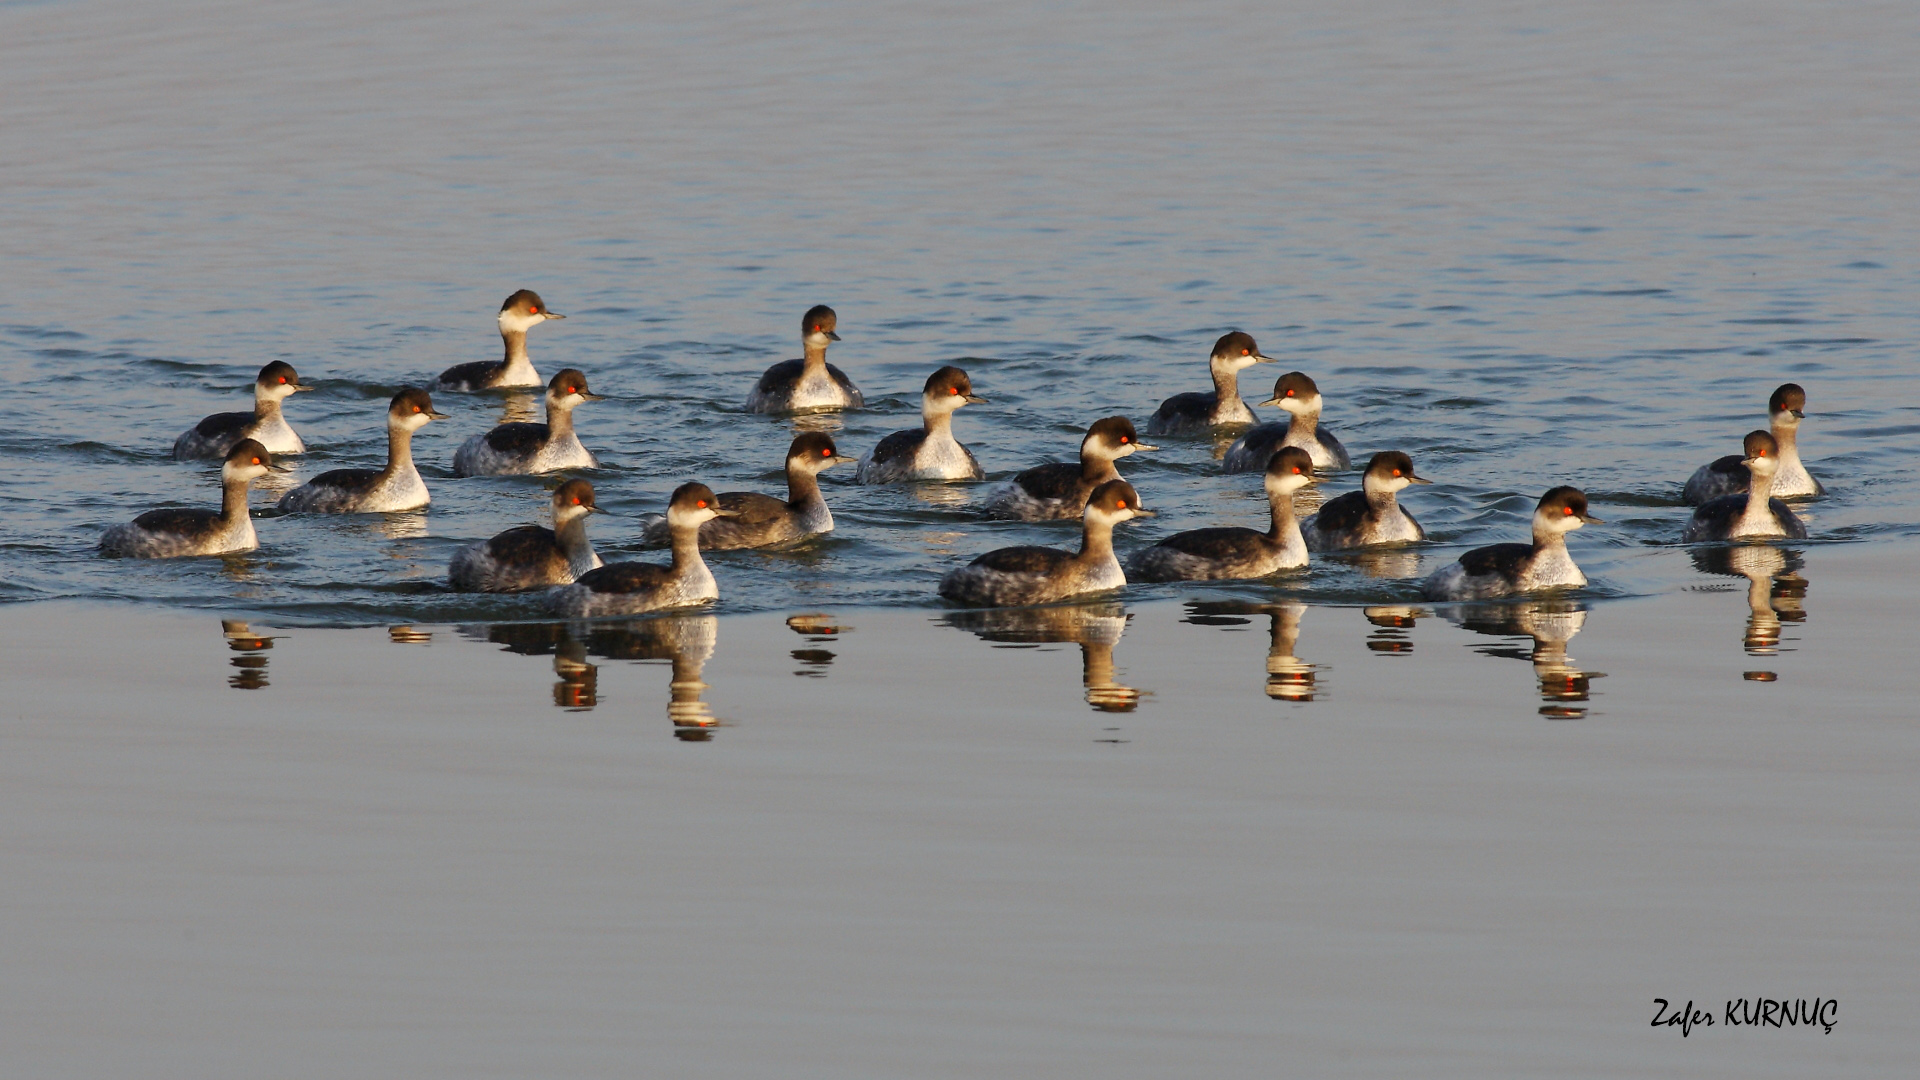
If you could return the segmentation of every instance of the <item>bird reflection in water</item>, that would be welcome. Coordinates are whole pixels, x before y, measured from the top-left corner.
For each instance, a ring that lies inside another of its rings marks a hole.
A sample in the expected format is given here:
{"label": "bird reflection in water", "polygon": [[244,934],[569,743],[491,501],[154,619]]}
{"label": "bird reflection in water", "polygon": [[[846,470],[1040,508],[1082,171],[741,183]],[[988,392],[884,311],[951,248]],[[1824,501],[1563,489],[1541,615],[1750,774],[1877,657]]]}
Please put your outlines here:
{"label": "bird reflection in water", "polygon": [[1374,629],[1370,631],[1366,644],[1370,652],[1390,656],[1410,654],[1414,648],[1411,632],[1422,613],[1417,609],[1406,606],[1371,606],[1363,609],[1363,615]]}
{"label": "bird reflection in water", "polygon": [[390,643],[397,644],[415,644],[424,645],[432,643],[432,632],[419,630],[410,625],[388,627]]}
{"label": "bird reflection in water", "polygon": [[1239,601],[1192,601],[1187,604],[1189,615],[1181,621],[1191,624],[1236,629],[1251,625],[1253,618],[1263,614],[1269,617],[1270,644],[1266,662],[1267,676],[1265,689],[1269,698],[1300,703],[1311,702],[1328,691],[1319,678],[1325,666],[1301,660],[1296,654],[1301,621],[1308,609],[1307,605],[1293,601],[1258,603]]}
{"label": "bird reflection in water", "polygon": [[[1745,626],[1744,649],[1751,656],[1769,659],[1793,648],[1783,645],[1783,624],[1806,620],[1804,602],[1809,583],[1800,572],[1805,563],[1801,552],[1760,544],[1738,544],[1720,547],[1698,548],[1691,553],[1696,568],[1704,573],[1747,578],[1748,615]],[[1745,681],[1776,682],[1779,674],[1773,670],[1750,670],[1743,673]]]}
{"label": "bird reflection in water", "polygon": [[1365,578],[1385,580],[1402,580],[1420,577],[1420,554],[1418,550],[1406,547],[1365,550],[1342,553],[1326,553],[1320,557],[1326,560],[1345,563],[1354,566]]}
{"label": "bird reflection in water", "polygon": [[836,654],[829,650],[818,646],[837,642],[840,635],[851,632],[852,627],[837,624],[831,616],[823,614],[802,614],[789,617],[785,623],[790,629],[806,638],[809,647],[793,650],[790,656],[802,666],[794,672],[795,676],[824,678]]}
{"label": "bird reflection in water", "polygon": [[1483,634],[1505,637],[1524,635],[1533,639],[1531,649],[1484,645],[1475,649],[1484,655],[1529,660],[1533,665],[1543,703],[1538,714],[1549,719],[1577,719],[1587,716],[1592,680],[1604,677],[1604,673],[1583,671],[1566,652],[1567,642],[1583,628],[1588,612],[1584,606],[1568,600],[1535,600],[1516,603],[1483,603],[1441,606],[1434,613],[1466,629]]}
{"label": "bird reflection in water", "polygon": [[544,402],[544,392],[537,394],[530,390],[516,389],[507,392],[501,400],[500,424],[534,422],[541,419],[536,413],[536,402]]}
{"label": "bird reflection in water", "polygon": [[270,685],[267,675],[268,657],[263,654],[272,648],[274,638],[255,633],[246,621],[222,620],[223,635],[230,651],[239,654],[231,658],[230,663],[238,671],[227,678],[230,689],[255,690],[265,688]]}
{"label": "bird reflection in water", "polygon": [[644,618],[604,624],[504,624],[486,627],[486,639],[521,655],[554,655],[554,706],[571,711],[589,711],[601,704],[598,693],[598,667],[588,657],[636,661],[668,661],[672,666],[667,712],[677,738],[687,741],[710,741],[713,730],[722,723],[702,697],[709,686],[702,681],[704,666],[715,650],[719,620],[709,613]]}
{"label": "bird reflection in water", "polygon": [[1090,604],[988,609],[950,612],[940,620],[947,625],[970,632],[987,641],[1024,644],[1077,643],[1082,647],[1084,700],[1098,712],[1130,712],[1137,709],[1143,691],[1116,683],[1113,650],[1131,617],[1118,602]]}

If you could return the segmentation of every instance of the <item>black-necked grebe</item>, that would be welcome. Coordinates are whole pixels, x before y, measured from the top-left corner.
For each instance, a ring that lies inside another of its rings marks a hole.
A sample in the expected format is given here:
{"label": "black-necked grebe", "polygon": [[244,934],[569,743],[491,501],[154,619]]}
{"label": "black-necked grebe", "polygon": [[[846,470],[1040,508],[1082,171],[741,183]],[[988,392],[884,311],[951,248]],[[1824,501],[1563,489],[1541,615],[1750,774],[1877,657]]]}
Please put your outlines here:
{"label": "black-necked grebe", "polygon": [[295,369],[284,361],[274,361],[261,368],[254,383],[255,406],[251,412],[228,412],[209,415],[177,438],[173,448],[173,457],[182,460],[226,457],[242,439],[253,438],[273,454],[299,454],[305,451],[304,443],[283,417],[281,401],[297,392],[313,390],[312,386],[301,383]]}
{"label": "black-necked grebe", "polygon": [[840,339],[836,331],[837,314],[827,305],[816,305],[802,317],[803,358],[784,361],[769,368],[759,379],[746,399],[746,411],[757,413],[788,413],[861,408],[864,404],[863,394],[840,369],[826,362],[826,351],[829,344]]}
{"label": "black-necked grebe", "polygon": [[227,454],[221,472],[223,494],[221,511],[192,508],[171,508],[148,511],[131,522],[111,527],[102,534],[99,547],[104,555],[124,557],[161,558],[233,553],[255,549],[258,544],[248,505],[250,481],[271,471],[286,471],[272,464],[269,452],[255,439],[243,439]]}
{"label": "black-necked grebe", "polygon": [[1042,603],[1124,587],[1127,580],[1111,546],[1114,525],[1138,516],[1153,516],[1139,507],[1136,491],[1124,480],[1111,480],[1095,490],[1083,513],[1083,548],[1077,553],[1046,547],[1021,546],[995,550],[945,574],[938,585],[941,597],[972,606],[1004,606]]}
{"label": "black-necked grebe", "polygon": [[[719,507],[735,512],[737,516],[716,518],[700,526],[699,547],[706,550],[729,550],[766,547],[829,532],[834,528],[833,518],[818,485],[819,473],[848,458],[839,454],[833,440],[823,433],[809,432],[797,436],[791,443],[784,463],[789,496],[785,499],[754,492],[728,492],[717,495]],[[657,542],[670,538],[668,519],[660,516],[647,524],[646,539]]]}
{"label": "black-necked grebe", "polygon": [[1272,523],[1267,533],[1244,527],[1217,527],[1182,532],[1135,553],[1126,566],[1129,579],[1149,582],[1255,578],[1308,565],[1309,553],[1293,508],[1294,494],[1315,482],[1310,454],[1298,447],[1284,447],[1271,453],[1265,478]]}
{"label": "black-necked grebe", "polygon": [[1132,422],[1122,415],[1095,421],[1082,440],[1079,464],[1059,463],[1038,466],[1024,470],[989,494],[982,511],[986,517],[1031,521],[1079,519],[1093,490],[1111,480],[1120,478],[1113,462],[1137,451],[1158,449],[1140,442]]}
{"label": "black-necked grebe", "polygon": [[444,370],[433,389],[466,392],[498,388],[536,387],[544,384],[526,352],[526,333],[531,327],[545,321],[565,319],[563,315],[551,311],[536,292],[522,288],[511,295],[502,304],[497,321],[506,352],[502,361],[479,361],[460,364]]}
{"label": "black-necked grebe", "polygon": [[[1798,384],[1788,383],[1776,388],[1769,401],[1769,432],[1777,444],[1778,470],[1773,478],[1772,495],[1777,498],[1798,498],[1824,495],[1824,488],[1806,469],[1797,451],[1797,429],[1804,416],[1805,392]],[[1683,488],[1683,503],[1698,506],[1723,496],[1743,493],[1748,490],[1750,474],[1744,459],[1739,455],[1727,455],[1699,468]]]}
{"label": "black-necked grebe", "polygon": [[1237,380],[1239,371],[1258,363],[1273,363],[1275,359],[1262,355],[1252,336],[1235,330],[1219,338],[1208,360],[1215,389],[1211,392],[1191,392],[1175,395],[1162,402],[1147,424],[1147,435],[1189,435],[1204,434],[1216,428],[1254,423],[1253,414],[1239,395]]}
{"label": "black-necked grebe", "polygon": [[486,541],[457,550],[449,564],[449,581],[454,588],[468,591],[505,592],[572,583],[582,574],[603,565],[587,537],[586,520],[590,514],[598,512],[594,489],[587,480],[575,479],[562,484],[551,496],[552,529],[530,524],[506,530]]}
{"label": "black-necked grebe", "polygon": [[922,402],[923,427],[892,432],[857,462],[855,482],[862,484],[885,484],[929,480],[983,479],[984,472],[971,451],[955,440],[952,431],[952,413],[966,404],[986,403],[986,399],[974,395],[968,373],[955,366],[946,366],[931,374],[924,387]]}
{"label": "black-necked grebe", "polygon": [[1784,501],[1772,497],[1772,489],[1782,465],[1776,440],[1769,432],[1757,430],[1746,435],[1741,463],[1748,471],[1750,478],[1747,492],[1716,497],[1696,509],[1683,533],[1683,542],[1769,537],[1806,538],[1807,531],[1804,523]]}
{"label": "black-necked grebe", "polygon": [[574,427],[572,412],[578,404],[602,400],[604,396],[590,393],[584,373],[571,368],[560,371],[549,383],[545,397],[546,423],[518,422],[500,424],[484,434],[472,436],[455,451],[452,468],[456,477],[536,474],[560,470],[598,468],[596,458],[581,444]]}
{"label": "black-necked grebe", "polygon": [[277,507],[288,512],[363,513],[411,510],[427,506],[431,497],[414,463],[411,448],[412,434],[432,420],[449,418],[434,409],[429,393],[419,389],[406,389],[394,396],[387,411],[388,462],[384,469],[342,469],[325,472],[282,496]]}
{"label": "black-necked grebe", "polygon": [[1430,484],[1430,480],[1416,475],[1410,457],[1401,451],[1375,453],[1362,476],[1362,490],[1343,494],[1325,503],[1303,526],[1307,546],[1314,551],[1332,551],[1377,545],[1411,543],[1426,539],[1425,530],[1397,502],[1397,493],[1412,484]]}
{"label": "black-necked grebe", "polygon": [[1279,446],[1296,446],[1308,451],[1316,468],[1323,470],[1346,469],[1351,463],[1347,450],[1335,436],[1318,425],[1324,401],[1314,381],[1302,372],[1289,372],[1277,379],[1273,397],[1256,405],[1278,407],[1290,415],[1285,422],[1259,424],[1245,432],[1230,446],[1223,459],[1222,470],[1229,473],[1249,471],[1263,467]]}
{"label": "black-necked grebe", "polygon": [[1433,573],[1422,584],[1423,595],[1430,600],[1475,600],[1496,598],[1554,588],[1578,588],[1588,583],[1566,549],[1566,534],[1589,523],[1601,523],[1601,519],[1588,515],[1586,496],[1576,488],[1561,485],[1542,495],[1532,519],[1533,544],[1505,543],[1469,550],[1456,562]]}
{"label": "black-necked grebe", "polygon": [[580,576],[574,583],[556,589],[549,595],[548,607],[554,614],[578,618],[635,614],[709,602],[718,598],[717,582],[699,553],[699,527],[715,517],[732,517],[737,512],[720,508],[716,496],[705,484],[689,483],[679,486],[671,496],[666,516],[672,538],[672,561],[670,565],[630,562],[608,564]]}

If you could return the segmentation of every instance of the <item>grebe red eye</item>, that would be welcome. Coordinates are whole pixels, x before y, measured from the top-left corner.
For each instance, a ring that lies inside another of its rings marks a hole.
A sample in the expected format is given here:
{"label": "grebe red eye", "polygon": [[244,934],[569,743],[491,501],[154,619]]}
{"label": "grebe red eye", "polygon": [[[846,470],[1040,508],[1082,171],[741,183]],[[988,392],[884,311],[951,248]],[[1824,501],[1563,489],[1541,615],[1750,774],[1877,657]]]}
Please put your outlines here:
{"label": "grebe red eye", "polygon": [[833,451],[827,448],[823,448],[821,452],[823,457],[828,457],[832,456]]}
{"label": "grebe red eye", "polygon": [[419,413],[422,411],[420,406],[415,405],[413,408],[413,413]]}
{"label": "grebe red eye", "polygon": [[286,377],[282,376],[278,380],[280,384],[285,384],[287,381]]}
{"label": "grebe red eye", "polygon": [[950,389],[950,395],[957,395],[960,393],[959,388],[955,387]]}
{"label": "grebe red eye", "polygon": [[1129,442],[1129,437],[1125,435],[1121,436],[1119,441],[1123,444]]}
{"label": "grebe red eye", "polygon": [[255,456],[252,460],[252,464],[260,464],[262,460]]}
{"label": "grebe red eye", "polygon": [[540,314],[540,308],[536,305],[532,305],[529,309],[530,314]]}
{"label": "grebe red eye", "polygon": [[567,387],[567,392],[571,394],[577,392],[579,388],[572,386]]}
{"label": "grebe red eye", "polygon": [[1564,508],[1564,513],[1566,516],[1570,516],[1574,515],[1574,510],[1570,507]]}
{"label": "grebe red eye", "polygon": [[580,505],[581,501],[579,497],[575,497],[571,500],[573,505]]}
{"label": "grebe red eye", "polygon": [[1127,509],[1127,502],[1123,499],[1118,501],[1117,508],[1122,509]]}
{"label": "grebe red eye", "polygon": [[1250,355],[1250,349],[1243,348],[1242,353],[1244,355]]}
{"label": "grebe red eye", "polygon": [[1290,397],[1295,396],[1295,390],[1291,389],[1288,389],[1285,394],[1285,396]]}
{"label": "grebe red eye", "polygon": [[696,504],[698,508],[706,508],[707,504],[705,500],[698,500]]}
{"label": "grebe red eye", "polygon": [[1301,469],[1296,465],[1293,469],[1293,473],[1297,475],[1301,473]]}

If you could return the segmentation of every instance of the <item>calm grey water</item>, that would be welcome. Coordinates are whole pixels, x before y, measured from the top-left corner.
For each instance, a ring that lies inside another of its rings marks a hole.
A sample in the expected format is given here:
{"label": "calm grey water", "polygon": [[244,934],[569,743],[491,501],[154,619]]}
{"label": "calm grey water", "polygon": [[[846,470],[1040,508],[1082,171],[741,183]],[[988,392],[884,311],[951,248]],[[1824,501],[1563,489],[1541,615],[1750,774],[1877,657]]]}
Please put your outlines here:
{"label": "calm grey water", "polygon": [[[791,424],[738,411],[755,373],[797,352],[797,316],[817,301],[837,307],[844,341],[831,352],[872,402],[838,434],[853,454],[915,419],[919,383],[938,364],[962,363],[992,404],[962,411],[957,426],[994,477],[1073,454],[1085,423],[1116,411],[1142,420],[1165,395],[1206,386],[1204,354],[1225,328],[1247,329],[1282,365],[1249,373],[1244,396],[1258,401],[1281,370],[1305,369],[1327,393],[1326,422],[1357,454],[1404,448],[1437,484],[1406,498],[1440,545],[1389,564],[1324,563],[1285,587],[1136,588],[1131,595],[1388,603],[1462,545],[1523,538],[1532,499],[1554,483],[1584,486],[1609,524],[1573,541],[1598,598],[1662,592],[1700,580],[1677,539],[1679,483],[1763,421],[1767,393],[1788,378],[1809,389],[1803,452],[1833,495],[1808,509],[1816,543],[1915,534],[1913,347],[1920,338],[1919,12],[1906,6],[1376,4],[1355,11],[1249,5],[803,5],[690,10],[670,6],[477,4],[400,13],[376,4],[288,4],[271,9],[53,2],[0,8],[1,354],[11,394],[0,438],[0,597],[101,596],[250,609],[312,623],[510,618],[533,612],[532,599],[458,597],[440,586],[454,547],[544,515],[548,479],[450,479],[452,448],[503,417],[503,398],[449,395],[417,448],[435,497],[428,514],[260,521],[261,550],[248,558],[140,564],[95,556],[100,530],[155,505],[214,502],[213,468],[169,460],[171,439],[208,412],[245,407],[252,373],[281,357],[321,388],[289,409],[312,449],[297,474],[382,461],[381,401],[457,362],[498,356],[493,314],[507,292],[532,286],[570,318],[531,335],[542,372],[577,365],[613,400],[581,409],[584,438],[607,464],[591,477],[616,517],[593,523],[603,555],[631,557],[643,515],[683,480],[775,491]],[[981,486],[862,490],[828,473],[838,532],[797,552],[714,557],[727,611],[834,602],[926,604],[943,569],[1008,542],[1073,543],[1072,527],[980,523]],[[1162,517],[1124,533],[1123,548],[1173,530],[1263,519],[1256,478],[1218,476],[1211,443],[1178,441],[1124,468]]]}

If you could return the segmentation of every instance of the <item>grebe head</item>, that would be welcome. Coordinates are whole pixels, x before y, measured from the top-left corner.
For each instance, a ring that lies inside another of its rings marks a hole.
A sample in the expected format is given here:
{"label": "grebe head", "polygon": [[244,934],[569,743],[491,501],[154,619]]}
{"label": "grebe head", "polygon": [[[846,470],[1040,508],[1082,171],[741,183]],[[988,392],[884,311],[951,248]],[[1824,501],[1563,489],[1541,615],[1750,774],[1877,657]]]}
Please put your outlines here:
{"label": "grebe head", "polygon": [[923,394],[923,408],[937,412],[951,412],[966,404],[987,403],[986,399],[974,395],[969,377],[963,369],[950,365],[937,370],[927,380]]}
{"label": "grebe head", "polygon": [[594,489],[590,483],[582,478],[568,481],[555,490],[551,500],[553,520],[556,528],[566,523],[589,514],[606,512],[597,506]]}
{"label": "grebe head", "polygon": [[275,361],[263,366],[256,379],[256,395],[272,400],[281,400],[297,392],[314,390],[313,386],[301,383],[295,369],[285,361]]}
{"label": "grebe head", "polygon": [[1289,446],[1280,448],[1271,455],[1265,474],[1265,487],[1270,495],[1289,495],[1318,482],[1314,475],[1311,457],[1304,449]]}
{"label": "grebe head", "polygon": [[1251,334],[1235,331],[1222,336],[1216,343],[1210,357],[1210,366],[1229,372],[1236,372],[1257,363],[1272,363],[1277,361],[1261,353]]}
{"label": "grebe head", "polygon": [[1363,488],[1370,491],[1397,492],[1412,484],[1431,484],[1430,480],[1416,475],[1410,458],[1407,454],[1397,451],[1375,453],[1362,477]]}
{"label": "grebe head", "polygon": [[1769,476],[1777,472],[1779,466],[1778,443],[1768,431],[1756,430],[1746,435],[1743,446],[1743,463],[1757,476]]}
{"label": "grebe head", "polygon": [[1096,421],[1088,430],[1082,444],[1082,454],[1092,452],[1095,456],[1111,460],[1120,458],[1142,450],[1151,451],[1159,448],[1142,443],[1131,421],[1123,416],[1113,416]]}
{"label": "grebe head", "polygon": [[564,319],[563,315],[551,311],[537,293],[522,288],[509,296],[503,303],[498,318],[498,324],[503,333],[513,331],[523,332],[543,321]]}
{"label": "grebe head", "polygon": [[818,432],[806,432],[796,437],[790,445],[787,457],[789,468],[797,465],[805,470],[816,474],[838,463],[848,459],[838,453],[835,443],[828,435]]}
{"label": "grebe head", "polygon": [[1789,428],[1795,427],[1804,416],[1806,398],[1804,389],[1796,383],[1786,383],[1777,388],[1772,395],[1769,402],[1769,413],[1773,422]]}
{"label": "grebe head", "polygon": [[448,419],[449,415],[436,411],[426,390],[410,388],[397,393],[391,401],[388,413],[390,428],[398,427],[408,431],[416,431],[432,420]]}
{"label": "grebe head", "polygon": [[1137,491],[1125,480],[1115,479],[1102,484],[1091,493],[1084,515],[1087,520],[1103,522],[1109,526],[1138,517],[1153,517],[1155,513],[1140,507]]}
{"label": "grebe head", "polygon": [[558,372],[549,382],[546,397],[549,408],[570,409],[583,402],[603,400],[603,396],[589,392],[585,375],[577,369],[569,368]]}
{"label": "grebe head", "polygon": [[289,470],[272,463],[271,456],[261,443],[253,439],[242,439],[228,454],[223,463],[222,470],[222,483],[245,482],[265,475],[268,471],[285,472]]}
{"label": "grebe head", "polygon": [[1579,489],[1569,486],[1559,486],[1545,493],[1538,504],[1534,518],[1534,530],[1537,536],[1544,528],[1545,532],[1562,534],[1578,529],[1589,523],[1604,523],[1600,519],[1589,514],[1586,496]]}
{"label": "grebe head", "polygon": [[805,346],[824,349],[829,342],[841,340],[836,332],[837,316],[833,309],[825,305],[816,305],[807,311],[802,320],[802,341]]}
{"label": "grebe head", "polygon": [[738,517],[738,511],[721,509],[714,493],[706,485],[695,482],[681,485],[672,494],[666,515],[669,526],[675,529],[694,528],[716,517]]}
{"label": "grebe head", "polygon": [[1264,406],[1277,406],[1289,414],[1298,415],[1317,414],[1322,406],[1321,396],[1313,379],[1303,373],[1295,371],[1284,374],[1276,382],[1273,395],[1270,399],[1257,404]]}

